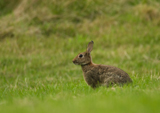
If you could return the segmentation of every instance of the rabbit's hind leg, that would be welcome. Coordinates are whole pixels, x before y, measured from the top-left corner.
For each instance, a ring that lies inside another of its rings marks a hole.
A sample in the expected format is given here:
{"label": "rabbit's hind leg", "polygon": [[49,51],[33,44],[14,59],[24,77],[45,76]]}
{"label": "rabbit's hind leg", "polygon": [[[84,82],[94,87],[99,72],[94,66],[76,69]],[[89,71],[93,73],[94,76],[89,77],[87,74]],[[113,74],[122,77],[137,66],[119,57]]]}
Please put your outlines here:
{"label": "rabbit's hind leg", "polygon": [[106,87],[113,86],[115,84],[119,83],[119,81],[117,77],[116,76],[112,76],[110,77],[105,79],[103,85],[104,86],[108,86]]}

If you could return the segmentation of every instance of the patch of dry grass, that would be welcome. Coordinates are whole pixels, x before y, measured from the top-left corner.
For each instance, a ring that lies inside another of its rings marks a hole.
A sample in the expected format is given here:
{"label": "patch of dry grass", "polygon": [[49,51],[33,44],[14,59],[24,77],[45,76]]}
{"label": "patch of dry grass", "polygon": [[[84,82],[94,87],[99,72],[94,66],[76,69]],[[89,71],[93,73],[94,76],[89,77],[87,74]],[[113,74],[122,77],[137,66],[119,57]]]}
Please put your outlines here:
{"label": "patch of dry grass", "polygon": [[[89,1],[91,0],[77,1],[73,0],[67,1],[62,0],[58,1],[54,0],[48,0],[44,1],[38,0],[24,0],[20,1],[16,1],[13,3],[18,5],[12,9],[11,13],[7,15],[1,16],[0,21],[1,26],[0,29],[0,33],[1,37],[11,37],[15,36],[15,37],[24,35],[29,36],[46,37],[50,36],[59,37],[74,37],[78,35],[86,36],[91,37],[102,37],[113,28],[117,29],[121,29],[120,26],[138,26],[135,24],[140,24],[145,27],[146,23],[152,25],[159,26],[160,20],[160,13],[159,15],[160,10],[159,3],[155,0],[151,2],[149,0],[144,2],[143,0],[138,2],[130,0],[122,0],[118,1],[114,0],[108,1],[99,0]],[[3,7],[2,11],[6,10]]]}

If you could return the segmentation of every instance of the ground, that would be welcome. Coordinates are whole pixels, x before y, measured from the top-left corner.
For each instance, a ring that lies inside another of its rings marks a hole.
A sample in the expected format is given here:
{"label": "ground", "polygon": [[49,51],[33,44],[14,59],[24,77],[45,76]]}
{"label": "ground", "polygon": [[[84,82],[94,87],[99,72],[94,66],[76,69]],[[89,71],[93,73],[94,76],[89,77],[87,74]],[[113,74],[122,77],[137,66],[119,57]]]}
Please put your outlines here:
{"label": "ground", "polygon": [[[0,112],[5,113],[23,113],[33,113],[37,112],[42,113],[50,112],[69,113],[73,112],[82,113],[110,112],[119,113],[129,112],[130,113],[160,113],[160,75],[159,71],[160,67],[160,10],[160,2],[157,0],[141,0],[137,1],[127,0],[122,0],[118,1],[114,0],[107,1],[101,0],[96,0],[92,1],[88,0],[81,1],[71,0],[67,1],[63,0],[58,1],[52,0],[41,1],[39,0],[14,0],[14,2],[9,2],[9,0],[1,0],[0,5],[0,91]],[[122,87],[121,86],[105,87],[100,87],[94,90],[85,83],[81,67],[73,64],[72,59],[79,53],[85,51],[88,43],[88,42],[92,40],[94,41],[94,46],[91,54],[94,63],[116,66],[122,69],[128,73],[133,81],[133,83]]]}

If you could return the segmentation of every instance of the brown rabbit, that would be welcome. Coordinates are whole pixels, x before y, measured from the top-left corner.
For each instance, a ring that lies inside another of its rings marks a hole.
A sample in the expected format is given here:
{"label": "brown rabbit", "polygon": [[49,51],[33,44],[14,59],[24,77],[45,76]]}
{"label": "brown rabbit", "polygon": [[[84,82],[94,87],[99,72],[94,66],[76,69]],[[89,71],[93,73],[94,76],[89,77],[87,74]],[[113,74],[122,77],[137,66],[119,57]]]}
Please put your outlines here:
{"label": "brown rabbit", "polygon": [[89,41],[88,47],[86,51],[87,52],[80,53],[73,59],[73,63],[79,65],[81,65],[83,72],[83,74],[84,78],[88,85],[92,87],[93,88],[95,88],[100,85],[107,86],[107,87],[114,84],[118,84],[131,83],[132,81],[128,74],[122,70],[116,67],[107,65],[102,65],[94,64],[92,61],[91,56],[90,54],[93,48],[93,46],[94,42],[92,40],[90,43]]}

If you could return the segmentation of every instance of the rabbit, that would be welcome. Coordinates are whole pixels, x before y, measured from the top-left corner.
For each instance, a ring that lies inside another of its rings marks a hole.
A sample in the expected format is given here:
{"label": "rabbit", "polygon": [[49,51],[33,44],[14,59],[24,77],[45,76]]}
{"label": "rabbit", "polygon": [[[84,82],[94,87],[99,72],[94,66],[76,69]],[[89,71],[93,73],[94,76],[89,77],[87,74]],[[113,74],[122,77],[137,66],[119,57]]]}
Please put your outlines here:
{"label": "rabbit", "polygon": [[108,87],[113,85],[116,84],[122,84],[122,85],[126,83],[132,83],[132,81],[128,74],[124,71],[116,67],[108,65],[94,64],[92,61],[91,54],[91,50],[92,52],[94,42],[92,41],[88,43],[88,46],[86,51],[78,54],[73,60],[73,63],[77,65],[81,65],[83,73],[84,80],[85,80],[87,84],[93,88],[97,88],[99,86],[104,86]]}

